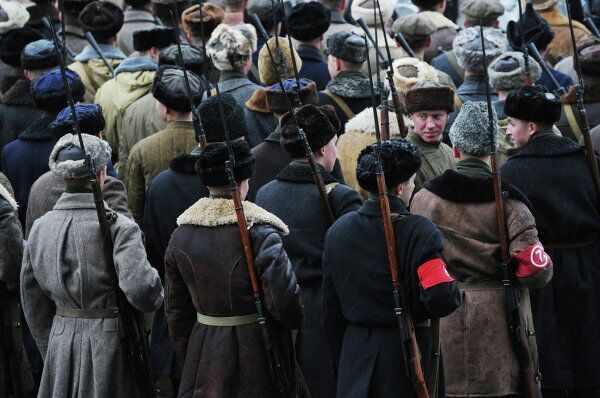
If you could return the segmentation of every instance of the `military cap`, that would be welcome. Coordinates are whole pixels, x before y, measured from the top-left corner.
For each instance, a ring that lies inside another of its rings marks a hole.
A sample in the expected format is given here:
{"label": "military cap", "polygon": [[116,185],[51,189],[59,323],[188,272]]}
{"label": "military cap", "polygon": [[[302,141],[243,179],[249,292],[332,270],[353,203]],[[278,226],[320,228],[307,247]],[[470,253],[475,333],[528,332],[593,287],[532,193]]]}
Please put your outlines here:
{"label": "military cap", "polygon": [[21,54],[21,68],[28,70],[39,70],[59,66],[59,61],[58,54],[55,50],[54,44],[50,41],[45,39],[41,39],[30,43],[26,45]]}
{"label": "military cap", "polygon": [[[191,112],[190,104],[182,68],[175,66],[160,66],[155,75],[152,88],[152,93],[155,99],[168,108],[180,112]],[[200,102],[203,91],[203,85],[201,79],[193,72],[187,70],[188,79],[193,99],[196,104]]]}
{"label": "military cap", "polygon": [[79,15],[79,21],[83,30],[91,32],[96,40],[106,40],[116,35],[120,30],[124,21],[124,15],[122,10],[118,6],[108,1],[103,0],[99,1],[94,1],[85,6]]}
{"label": "military cap", "polygon": [[305,3],[300,3],[293,7],[291,11],[288,15],[288,30],[292,38],[301,41],[308,41],[316,39],[325,33],[329,27],[331,19],[331,11],[322,4],[315,1]]}
{"label": "military cap", "polygon": [[462,107],[456,119],[450,128],[449,135],[452,144],[457,147],[465,154],[477,157],[483,157],[487,156],[498,147],[498,121],[495,109],[491,107],[493,118],[493,136],[489,131],[489,124],[487,103],[482,101],[467,101]]}
{"label": "military cap", "polygon": [[589,76],[600,76],[600,39],[595,37],[591,37],[582,42],[578,47],[578,51],[581,69],[583,74]]}
{"label": "military cap", "polygon": [[[105,120],[102,113],[102,107],[97,104],[75,104],[75,109],[80,130],[82,133],[96,136],[102,132],[105,126]],[[49,124],[49,132],[57,139],[68,134],[74,133],[72,125],[72,114],[70,106],[68,106],[60,111],[54,121]]]}
{"label": "military cap", "polygon": [[[78,136],[74,134],[66,134],[60,138],[53,148],[49,158],[49,169],[56,175],[65,179],[82,179],[91,177],[85,159],[84,155],[80,149],[80,144]],[[81,134],[87,155],[88,153],[94,162],[96,170],[99,171],[108,164],[111,156],[111,149],[108,143],[93,135],[85,134]]]}
{"label": "military cap", "polygon": [[369,192],[374,193],[378,192],[377,175],[377,158],[375,150],[379,149],[381,163],[385,178],[387,188],[390,189],[409,180],[419,169],[421,165],[421,156],[417,147],[413,144],[406,140],[389,140],[380,142],[368,146],[362,150],[358,157],[356,173],[357,181],[361,188]]}
{"label": "military cap", "polygon": [[497,19],[505,13],[505,9],[501,3],[497,0],[467,0],[461,7],[461,11],[465,16],[467,20],[474,21],[488,22],[493,21]]}
{"label": "military cap", "polygon": [[[202,123],[207,142],[216,142],[225,141],[225,134],[223,120],[221,116],[219,101],[219,96],[211,96],[202,101],[198,108],[198,110]],[[220,95],[220,99],[226,119],[227,128],[231,141],[243,137],[247,134],[247,126],[243,107],[239,104],[231,94],[225,93]]]}
{"label": "military cap", "polygon": [[0,34],[3,34],[11,30],[21,28],[30,20],[30,16],[26,9],[18,1],[10,1],[0,0]]}
{"label": "military cap", "polygon": [[[523,25],[523,33],[526,43],[530,43],[533,42],[540,51],[544,50],[553,39],[554,37],[554,32],[551,27],[533,8],[532,3],[528,2],[522,15]],[[521,49],[521,39],[519,22],[513,21],[509,21],[507,25],[506,33],[509,44],[514,49]]]}
{"label": "military cap", "polygon": [[[225,167],[225,162],[229,160],[229,152],[226,144],[222,142],[214,142],[207,145],[200,153],[199,158],[195,165],[195,169],[202,183],[206,186],[211,187],[224,186],[229,185],[229,181],[227,171]],[[250,151],[249,144],[244,140],[231,141],[232,152],[234,156],[235,162],[233,169],[234,178],[237,183],[248,179],[252,176],[255,164],[255,158]]]}
{"label": "military cap", "polygon": [[[66,93],[63,87],[62,75],[60,69],[57,68],[44,74],[31,82],[31,93],[36,107],[50,113],[54,113],[59,111],[67,105],[67,100]],[[75,102],[82,100],[85,93],[85,87],[81,81],[77,73],[67,68],[65,72],[72,96]]]}
{"label": "military cap", "polygon": [[160,49],[167,47],[176,41],[174,29],[162,27],[157,27],[155,28],[140,30],[133,32],[133,44],[134,50],[142,52],[150,50],[153,47]]}
{"label": "military cap", "polygon": [[[309,104],[287,112],[280,121],[280,126],[281,134],[280,143],[283,149],[294,159],[302,158],[306,156],[303,146],[298,133],[298,126],[303,129],[310,147],[313,152],[317,151],[328,144],[337,133],[340,127],[340,122],[334,108],[330,105],[317,106]],[[294,112],[295,118],[293,117],[291,112]]]}
{"label": "military cap", "polygon": [[544,86],[534,85],[536,86],[524,86],[510,93],[505,101],[504,110],[505,114],[510,117],[522,120],[546,124],[551,124],[555,123],[560,119],[562,110],[562,103],[560,99],[552,93]]}
{"label": "military cap", "polygon": [[417,58],[406,57],[397,59],[393,62],[392,66],[394,82],[397,89],[400,93],[404,93],[411,89],[416,84],[425,81],[433,81],[438,82],[438,75],[436,70],[432,66]]}
{"label": "military cap", "polygon": [[341,32],[336,32],[328,36],[327,40],[326,53],[335,57],[349,62],[358,64],[362,63],[366,60],[367,54],[366,45],[363,38],[356,33],[345,31],[339,31]]}
{"label": "military cap", "polygon": [[405,37],[413,41],[418,40],[421,38],[425,39],[437,30],[436,25],[428,18],[419,13],[415,13],[400,17],[392,24],[392,31],[395,33],[400,33]]}
{"label": "military cap", "polygon": [[[523,53],[517,51],[513,52],[508,52],[498,57],[489,64],[488,69],[488,73],[490,86],[500,90],[509,91],[517,89],[523,85],[525,72],[525,61]],[[528,57],[531,77],[534,82],[540,78],[541,72],[541,66],[530,56]]]}
{"label": "military cap", "polygon": [[256,47],[256,30],[251,26],[244,28],[245,34],[250,34],[254,30],[253,38],[246,36],[242,30],[240,25],[232,27],[223,23],[216,27],[206,45],[207,53],[216,69],[223,71],[239,69],[246,65]]}
{"label": "military cap", "polygon": [[[469,27],[459,32],[453,43],[453,49],[460,67],[471,72],[483,73],[483,56],[481,39],[479,27]],[[508,45],[505,34],[500,30],[495,28],[485,27],[483,31],[486,49],[486,64],[489,65],[493,59],[506,52]]]}
{"label": "military cap", "polygon": [[424,81],[417,83],[405,93],[405,106],[407,113],[411,114],[415,112],[424,111],[444,110],[450,113],[454,110],[454,91],[450,88],[434,81]]}
{"label": "military cap", "polygon": [[[181,44],[181,50],[186,70],[194,73],[199,76],[201,76],[203,72],[202,66],[205,59],[203,50],[188,44]],[[178,48],[176,44],[174,44],[162,49],[159,53],[159,60],[158,62],[159,66],[178,66]]]}
{"label": "military cap", "polygon": [[[184,32],[203,39],[209,38],[216,27],[221,24],[224,18],[224,13],[223,9],[216,5],[211,3],[202,3],[202,14],[200,11],[200,7],[197,3],[183,11],[182,16],[182,24]],[[203,33],[205,37],[201,37]]]}
{"label": "military cap", "polygon": [[[289,111],[289,104],[294,104],[294,95],[292,94],[296,87],[296,79],[286,79],[283,83],[285,93],[281,91],[281,87],[278,83],[266,89],[265,88],[266,104],[268,110],[273,113],[283,114]],[[309,104],[316,105],[318,102],[318,95],[315,83],[310,80],[302,78],[300,81],[300,89],[297,91],[300,98],[300,102],[305,105]]]}
{"label": "military cap", "polygon": [[[276,61],[279,59],[277,55],[275,37],[271,37],[267,42],[260,50],[259,53],[257,65],[259,73],[259,79],[262,84],[269,86],[275,84],[279,79],[279,71],[274,68],[268,50],[270,49]],[[278,37],[279,47],[285,61],[286,73],[293,76],[294,72],[288,41],[286,38]],[[298,71],[302,69],[302,61],[295,48],[292,48],[292,52],[295,59]],[[269,47],[267,50],[267,44]]]}
{"label": "military cap", "polygon": [[[351,6],[351,14],[354,19],[357,20],[362,17],[368,26],[375,26],[374,8],[376,8],[376,4],[374,0],[353,0]],[[390,19],[394,11],[395,1],[393,0],[379,0],[379,2],[384,22]],[[377,12],[377,24],[380,25],[379,16]]]}
{"label": "military cap", "polygon": [[21,54],[26,45],[32,42],[43,39],[43,36],[36,30],[27,26],[22,28],[13,29],[1,35],[0,36],[0,59],[7,64],[20,69],[21,58]]}

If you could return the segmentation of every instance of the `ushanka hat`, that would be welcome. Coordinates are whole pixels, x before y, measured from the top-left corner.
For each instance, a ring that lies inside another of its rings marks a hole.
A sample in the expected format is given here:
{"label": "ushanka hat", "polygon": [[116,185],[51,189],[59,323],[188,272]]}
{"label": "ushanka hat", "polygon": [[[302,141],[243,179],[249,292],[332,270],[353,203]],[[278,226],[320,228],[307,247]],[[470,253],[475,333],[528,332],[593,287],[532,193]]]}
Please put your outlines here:
{"label": "ushanka hat", "polygon": [[[49,169],[56,175],[65,179],[82,179],[91,177],[83,154],[81,150],[78,136],[74,134],[67,134],[60,138],[53,148],[49,158]],[[99,171],[108,164],[111,156],[111,149],[108,143],[95,136],[87,134],[82,134],[82,137],[86,152],[92,157],[97,171]]]}
{"label": "ushanka hat", "polygon": [[21,60],[21,54],[26,45],[32,42],[43,39],[43,36],[35,29],[28,27],[24,27],[11,30],[1,35],[0,36],[0,59],[7,64],[16,68],[20,68]]}
{"label": "ushanka hat", "polygon": [[[75,104],[75,110],[77,117],[79,128],[82,133],[96,136],[97,135],[102,132],[105,126],[105,120],[102,111],[102,107],[97,104]],[[49,124],[49,132],[57,139],[65,135],[74,133],[72,123],[72,114],[70,106],[66,106],[57,116],[54,121]]]}
{"label": "ushanka hat", "polygon": [[[229,185],[229,181],[225,163],[229,158],[229,152],[226,144],[221,141],[216,143],[209,143],[200,153],[198,161],[196,162],[195,169],[201,181],[205,186],[212,187]],[[244,140],[231,141],[232,149],[235,161],[233,169],[234,178],[236,182],[247,180],[252,176],[255,163],[255,159],[250,150],[249,144]]]}
{"label": "ushanka hat", "polygon": [[600,76],[600,39],[594,37],[590,37],[581,43],[578,47],[578,51],[580,63],[581,71],[584,75],[591,76]]}
{"label": "ushanka hat", "polygon": [[211,3],[203,3],[201,11],[198,3],[192,6],[183,11],[182,16],[182,22],[183,30],[187,33],[197,37],[201,37],[204,39],[209,38],[216,27],[221,24],[224,18],[224,13],[223,9],[216,5]]}
{"label": "ushanka hat", "polygon": [[11,30],[21,28],[29,21],[30,16],[26,9],[17,1],[8,1],[0,0],[0,34],[3,34]]}
{"label": "ushanka hat", "polygon": [[328,36],[325,53],[348,62],[359,64],[364,62],[367,57],[367,49],[363,37],[353,32],[343,31],[336,32]]}
{"label": "ushanka hat", "polygon": [[[202,76],[203,70],[202,68],[205,57],[202,50],[194,46],[187,44],[181,44],[181,50],[186,70],[194,73],[199,76]],[[159,58],[158,62],[159,66],[178,66],[178,48],[176,44],[174,44],[162,49],[159,53]]]}
{"label": "ushanka hat", "polygon": [[[274,84],[279,81],[279,71],[274,69],[268,51],[270,49],[276,61],[279,59],[277,55],[275,37],[271,37],[259,51],[258,61],[257,65],[259,73],[259,78],[262,84],[269,86]],[[288,75],[293,75],[294,73],[288,40],[282,37],[278,37],[279,47],[285,62],[285,67]],[[292,47],[292,52],[295,59],[298,71],[300,71],[302,67],[302,61],[296,50]],[[267,50],[267,44],[269,47]]]}
{"label": "ushanka hat", "polygon": [[[375,21],[374,8],[376,8],[376,4],[374,0],[353,0],[351,6],[351,14],[353,19],[357,20],[362,17],[368,26],[375,26]],[[391,0],[379,0],[379,3],[384,22],[387,22],[391,17],[394,11],[395,1]],[[378,27],[381,22],[379,19],[379,14],[377,11],[377,21]]]}
{"label": "ushanka hat", "polygon": [[492,105],[493,124],[493,137],[490,133],[488,128],[489,124],[487,103],[482,101],[466,101],[462,107],[456,119],[450,128],[449,135],[452,144],[457,147],[465,154],[477,157],[484,157],[490,154],[498,145],[498,119],[494,108]]}
{"label": "ushanka hat", "polygon": [[[340,127],[340,122],[335,112],[335,109],[330,105],[317,106],[309,104],[288,112],[283,117],[280,122],[280,126],[281,134],[280,143],[284,150],[295,159],[305,157],[305,151],[299,136],[297,122],[299,126],[304,131],[310,147],[313,152],[317,151],[329,143],[337,133]],[[295,121],[291,113],[292,111],[295,115]]]}
{"label": "ushanka hat", "polygon": [[434,81],[424,81],[416,84],[409,90],[405,94],[405,106],[407,113],[411,114],[415,112],[424,111],[444,110],[450,113],[454,110],[454,91],[450,88]]}
{"label": "ushanka hat", "polygon": [[[36,107],[50,113],[54,113],[59,111],[67,106],[67,96],[63,86],[62,77],[60,69],[55,69],[44,74],[31,82],[31,93]],[[82,101],[85,92],[85,87],[81,81],[77,73],[67,68],[65,71],[66,76],[74,102]]]}
{"label": "ushanka hat", "polygon": [[79,15],[79,22],[83,30],[91,32],[96,40],[106,40],[116,35],[120,30],[123,25],[124,19],[123,11],[116,5],[108,1],[94,1],[85,6]]}
{"label": "ushanka hat", "polygon": [[[522,16],[524,32],[523,33],[526,43],[534,43],[538,50],[543,51],[554,38],[554,32],[549,24],[535,11],[531,2],[528,2]],[[506,36],[511,47],[516,50],[521,48],[520,22],[516,21],[509,21],[506,30]]]}
{"label": "ushanka hat", "polygon": [[[471,27],[460,31],[454,40],[453,45],[453,49],[460,67],[471,72],[483,73],[483,57],[480,28],[478,27]],[[487,27],[483,29],[486,54],[486,65],[488,65],[497,57],[507,51],[508,43],[505,34],[499,29]]]}
{"label": "ushanka hat", "polygon": [[[223,23],[216,27],[206,45],[207,55],[210,57],[215,68],[221,71],[236,70],[245,66],[255,50],[256,46],[256,34],[254,29],[254,41],[249,38],[237,27],[232,27]],[[244,30],[248,32],[252,32],[249,28]]]}
{"label": "ushanka hat", "polygon": [[[283,114],[289,111],[289,104],[294,104],[294,95],[293,93],[296,87],[296,80],[291,78],[283,81],[285,92],[281,91],[281,87],[278,83],[266,89],[265,90],[266,102],[267,108],[271,113]],[[317,105],[318,101],[318,95],[315,83],[310,80],[302,78],[300,81],[300,88],[298,91],[300,102],[305,105],[310,104]]]}
{"label": "ushanka hat", "polygon": [[418,171],[421,165],[421,156],[417,147],[413,144],[406,140],[388,140],[379,142],[368,146],[362,150],[358,157],[356,173],[358,185],[366,191],[374,193],[378,192],[377,177],[377,158],[375,150],[379,149],[381,161],[387,188],[389,189],[407,181]]}
{"label": "ushanka hat", "polygon": [[[505,91],[511,91],[517,89],[523,85],[525,72],[525,59],[523,53],[517,51],[513,52],[508,52],[496,58],[488,67],[488,73],[490,86],[497,89]],[[530,55],[528,58],[531,77],[534,82],[540,78],[541,72],[541,67]]]}
{"label": "ushanka hat", "polygon": [[38,70],[51,68],[59,65],[59,61],[58,54],[55,49],[53,42],[45,39],[41,39],[30,43],[25,46],[21,54],[21,68],[28,70]]}
{"label": "ushanka hat", "polygon": [[404,57],[395,60],[392,65],[394,83],[397,89],[400,93],[404,93],[411,89],[417,83],[425,81],[433,81],[438,82],[438,75],[435,68],[423,61],[417,58]]}
{"label": "ushanka hat", "polygon": [[[168,108],[178,112],[191,112],[190,104],[186,85],[182,69],[177,66],[160,66],[155,75],[152,89],[152,93],[155,99]],[[195,105],[199,103],[201,99],[204,87],[200,78],[193,72],[187,70],[188,79],[190,88]]]}
{"label": "ushanka hat", "polygon": [[536,85],[534,86],[525,86],[511,92],[508,96],[505,102],[504,109],[505,114],[510,117],[522,120],[546,124],[552,124],[557,122],[561,118],[562,104],[560,99],[548,90],[545,86]]}
{"label": "ushanka hat", "polygon": [[[198,108],[198,110],[202,123],[207,142],[218,142],[225,141],[225,137],[224,126],[220,111],[219,96],[211,96],[202,101]],[[225,93],[220,95],[220,100],[223,108],[223,112],[226,116],[226,123],[231,141],[243,137],[247,134],[247,126],[243,108],[235,99],[231,94]]]}
{"label": "ushanka hat", "polygon": [[140,30],[133,32],[133,49],[140,52],[148,51],[153,47],[160,49],[167,47],[175,42],[175,33],[173,28],[157,27],[155,28]]}
{"label": "ushanka hat", "polygon": [[300,3],[293,7],[291,11],[288,15],[288,30],[292,38],[301,41],[310,41],[318,38],[326,32],[329,27],[331,18],[331,11],[322,4],[316,1],[305,3]]}

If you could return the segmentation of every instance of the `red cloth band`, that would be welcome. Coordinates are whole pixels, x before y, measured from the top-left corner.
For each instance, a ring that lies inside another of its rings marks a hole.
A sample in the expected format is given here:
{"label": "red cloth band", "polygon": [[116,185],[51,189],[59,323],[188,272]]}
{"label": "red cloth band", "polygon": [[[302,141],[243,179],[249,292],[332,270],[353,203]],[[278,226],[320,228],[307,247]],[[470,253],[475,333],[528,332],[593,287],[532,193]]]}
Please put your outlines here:
{"label": "red cloth band", "polygon": [[446,268],[446,264],[439,258],[428,261],[420,266],[417,271],[421,286],[426,289],[439,284],[454,281],[455,279],[450,276]]}
{"label": "red cloth band", "polygon": [[541,243],[537,241],[537,243],[517,254],[512,259],[517,262],[516,272],[516,276],[520,278],[532,276],[538,272],[548,268],[553,263],[549,256],[545,251]]}

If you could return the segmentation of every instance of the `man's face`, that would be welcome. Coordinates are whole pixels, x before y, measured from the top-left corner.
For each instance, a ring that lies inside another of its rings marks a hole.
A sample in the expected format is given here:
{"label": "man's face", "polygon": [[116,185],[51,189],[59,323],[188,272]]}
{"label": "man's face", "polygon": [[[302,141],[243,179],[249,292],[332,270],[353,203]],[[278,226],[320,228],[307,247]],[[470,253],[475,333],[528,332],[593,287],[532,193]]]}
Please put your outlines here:
{"label": "man's face", "polygon": [[506,133],[509,137],[511,141],[516,148],[520,148],[526,145],[535,131],[532,127],[533,127],[533,123],[510,117],[508,117],[508,124]]}
{"label": "man's face", "polygon": [[411,113],[411,119],[414,124],[415,131],[425,142],[432,143],[436,143],[441,141],[444,128],[448,118],[448,112],[441,110],[435,111],[422,111]]}

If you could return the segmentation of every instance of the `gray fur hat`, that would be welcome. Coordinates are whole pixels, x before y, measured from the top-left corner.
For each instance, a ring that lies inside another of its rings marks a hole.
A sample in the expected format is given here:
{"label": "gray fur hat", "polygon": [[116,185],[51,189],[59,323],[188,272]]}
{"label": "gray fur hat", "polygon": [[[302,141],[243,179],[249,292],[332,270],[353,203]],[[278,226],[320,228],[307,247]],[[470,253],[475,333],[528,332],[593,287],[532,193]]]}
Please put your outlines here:
{"label": "gray fur hat", "polygon": [[340,31],[341,32],[336,32],[328,36],[325,52],[327,54],[346,61],[358,64],[363,63],[366,59],[367,55],[366,50],[366,46],[363,38],[354,32]]}
{"label": "gray fur hat", "polygon": [[[69,179],[81,179],[91,177],[84,159],[83,155],[80,150],[80,145],[78,136],[73,134],[67,134],[60,138],[53,148],[49,158],[49,169],[56,175],[62,178]],[[96,170],[98,171],[108,164],[111,156],[111,148],[107,142],[97,137],[86,134],[82,134],[82,138],[85,146],[86,152],[90,154],[95,164]]]}
{"label": "gray fur hat", "polygon": [[[480,33],[479,27],[471,27],[460,31],[454,40],[453,45],[453,49],[460,67],[471,72],[483,73],[482,53]],[[486,54],[486,64],[488,65],[497,57],[506,52],[508,46],[508,42],[505,34],[499,29],[486,27],[484,30],[484,34]]]}
{"label": "gray fur hat", "polygon": [[[489,64],[488,69],[489,83],[491,87],[501,90],[510,91],[517,89],[523,85],[523,80],[525,73],[525,59],[523,53],[516,51],[512,52],[508,52],[503,55],[498,57]],[[541,73],[541,67],[530,55],[529,58],[530,73],[533,81],[537,81],[540,77]]]}
{"label": "gray fur hat", "polygon": [[449,131],[449,136],[452,144],[468,155],[479,157],[484,157],[490,154],[498,145],[498,119],[494,108],[492,106],[493,124],[494,129],[493,136],[493,142],[488,129],[489,121],[488,116],[487,103],[482,101],[466,101]]}

